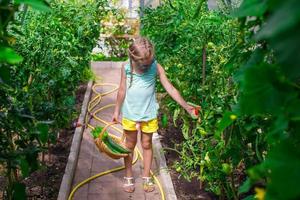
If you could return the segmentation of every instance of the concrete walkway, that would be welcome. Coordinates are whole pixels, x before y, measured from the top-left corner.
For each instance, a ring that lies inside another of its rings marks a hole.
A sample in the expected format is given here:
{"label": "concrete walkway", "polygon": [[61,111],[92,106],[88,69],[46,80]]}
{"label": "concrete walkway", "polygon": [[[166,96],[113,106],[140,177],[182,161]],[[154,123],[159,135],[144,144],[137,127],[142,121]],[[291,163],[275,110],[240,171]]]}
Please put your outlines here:
{"label": "concrete walkway", "polygon": [[[151,193],[145,193],[142,188],[142,181],[141,177],[142,171],[142,164],[140,160],[133,166],[136,187],[135,192],[130,194],[122,191],[122,189],[124,170],[100,177],[90,182],[82,187],[75,193],[74,200],[131,200],[129,199],[138,200],[160,200],[161,196],[157,186],[155,191]],[[83,134],[77,167],[73,181],[73,187],[82,181],[98,173],[123,165],[123,159],[115,160],[108,158],[105,154],[99,153],[90,134],[90,129],[86,129]],[[106,66],[102,65],[92,64],[92,69],[97,76],[97,77],[101,78],[98,82],[119,84],[120,78],[120,67],[112,65]],[[98,107],[112,103],[115,103],[117,94],[115,93],[105,96]],[[99,117],[110,122],[113,111],[113,108],[111,108],[99,113]],[[107,87],[99,88],[100,93],[110,90],[111,88]],[[104,126],[92,119],[90,123],[94,126],[99,125]],[[157,171],[155,161],[153,163],[152,170],[155,174]],[[112,129],[109,132],[119,135],[121,135]]]}

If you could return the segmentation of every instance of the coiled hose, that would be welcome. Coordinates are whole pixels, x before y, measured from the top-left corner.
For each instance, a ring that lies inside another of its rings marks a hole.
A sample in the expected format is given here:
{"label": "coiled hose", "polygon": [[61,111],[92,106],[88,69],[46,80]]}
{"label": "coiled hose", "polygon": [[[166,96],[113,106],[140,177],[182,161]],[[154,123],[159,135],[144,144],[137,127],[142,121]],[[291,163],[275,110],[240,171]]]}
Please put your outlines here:
{"label": "coiled hose", "polygon": [[[96,127],[92,126],[89,122],[91,116],[97,121],[102,123],[106,125],[110,123],[109,122],[104,120],[97,116],[98,113],[105,109],[115,106],[115,104],[109,104],[97,109],[93,112],[93,109],[98,105],[99,105],[103,97],[114,92],[118,90],[118,84],[106,83],[93,84],[92,91],[96,94],[89,103],[88,106],[88,113],[86,116],[85,121],[86,127],[93,129]],[[99,177],[115,172],[119,171],[125,168],[125,166],[118,166],[120,167],[113,168],[109,170],[99,173],[93,176],[86,179],[75,186],[72,190],[69,196],[68,200],[72,200],[75,193],[79,188],[91,181]],[[158,179],[150,169],[150,172],[154,179],[160,191],[162,200],[165,200],[165,195],[162,187]],[[143,157],[139,149],[136,147],[134,150],[134,155],[136,155],[134,159],[133,160],[133,166],[137,161],[139,157],[143,161]],[[103,93],[98,92],[96,89],[98,87],[102,87],[105,86],[113,87],[114,88],[107,92]],[[114,129],[123,135],[123,131],[115,126],[110,126]]]}

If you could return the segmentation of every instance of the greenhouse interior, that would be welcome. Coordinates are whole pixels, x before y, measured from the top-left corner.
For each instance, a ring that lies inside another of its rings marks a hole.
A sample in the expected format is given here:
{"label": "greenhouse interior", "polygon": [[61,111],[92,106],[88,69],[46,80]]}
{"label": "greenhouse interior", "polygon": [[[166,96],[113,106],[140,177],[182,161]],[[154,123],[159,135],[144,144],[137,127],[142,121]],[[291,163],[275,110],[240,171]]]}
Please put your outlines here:
{"label": "greenhouse interior", "polygon": [[300,193],[300,103],[300,0],[70,0],[0,0],[0,199],[7,200],[300,200]]}

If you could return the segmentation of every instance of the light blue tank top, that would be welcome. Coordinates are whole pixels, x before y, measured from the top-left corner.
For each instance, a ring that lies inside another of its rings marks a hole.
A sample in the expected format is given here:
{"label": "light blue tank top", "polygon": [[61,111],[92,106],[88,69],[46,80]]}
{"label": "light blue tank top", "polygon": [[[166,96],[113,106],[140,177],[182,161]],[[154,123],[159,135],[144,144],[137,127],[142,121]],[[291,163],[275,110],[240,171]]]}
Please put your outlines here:
{"label": "light blue tank top", "polygon": [[132,76],[132,80],[131,87],[129,87],[130,85],[131,74],[130,69],[130,64],[127,64],[124,66],[126,75],[126,95],[124,101],[122,105],[122,114],[124,118],[134,121],[148,121],[157,118],[157,113],[159,107],[156,100],[155,90],[157,71],[157,63],[156,60],[146,72],[142,74],[138,74],[133,72]]}

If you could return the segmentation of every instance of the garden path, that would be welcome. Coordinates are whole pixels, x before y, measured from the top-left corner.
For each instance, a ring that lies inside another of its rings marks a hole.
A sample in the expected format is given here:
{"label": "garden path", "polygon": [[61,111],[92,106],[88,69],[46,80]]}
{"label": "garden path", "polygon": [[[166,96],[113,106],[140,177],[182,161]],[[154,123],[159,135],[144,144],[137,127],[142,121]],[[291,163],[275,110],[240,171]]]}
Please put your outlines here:
{"label": "garden path", "polygon": [[[76,200],[122,200],[156,200],[161,199],[160,193],[156,184],[156,191],[149,193],[145,193],[142,188],[142,181],[141,177],[142,171],[142,162],[139,160],[133,167],[136,188],[134,193],[125,193],[122,189],[124,170],[106,175],[98,178],[90,182],[77,190],[73,199]],[[91,129],[88,128],[84,130],[81,145],[77,166],[73,182],[73,187],[82,181],[101,172],[123,165],[123,159],[115,160],[111,159],[102,153],[99,152],[90,134]],[[98,63],[92,63],[92,69],[95,74],[100,79],[95,82],[115,83],[118,84],[120,80],[120,67],[117,65],[110,65],[106,66]],[[117,91],[104,97],[98,106],[99,107],[116,102]],[[113,108],[109,108],[100,113],[98,117],[99,117],[110,122],[113,112]],[[155,159],[152,166],[152,170],[155,174],[157,170]],[[112,88],[106,87],[101,87],[99,92],[104,92],[109,90]],[[93,126],[100,125],[98,122],[93,119],[90,122]],[[112,129],[110,132],[119,136],[121,135]],[[140,143],[137,147],[141,150]]]}

